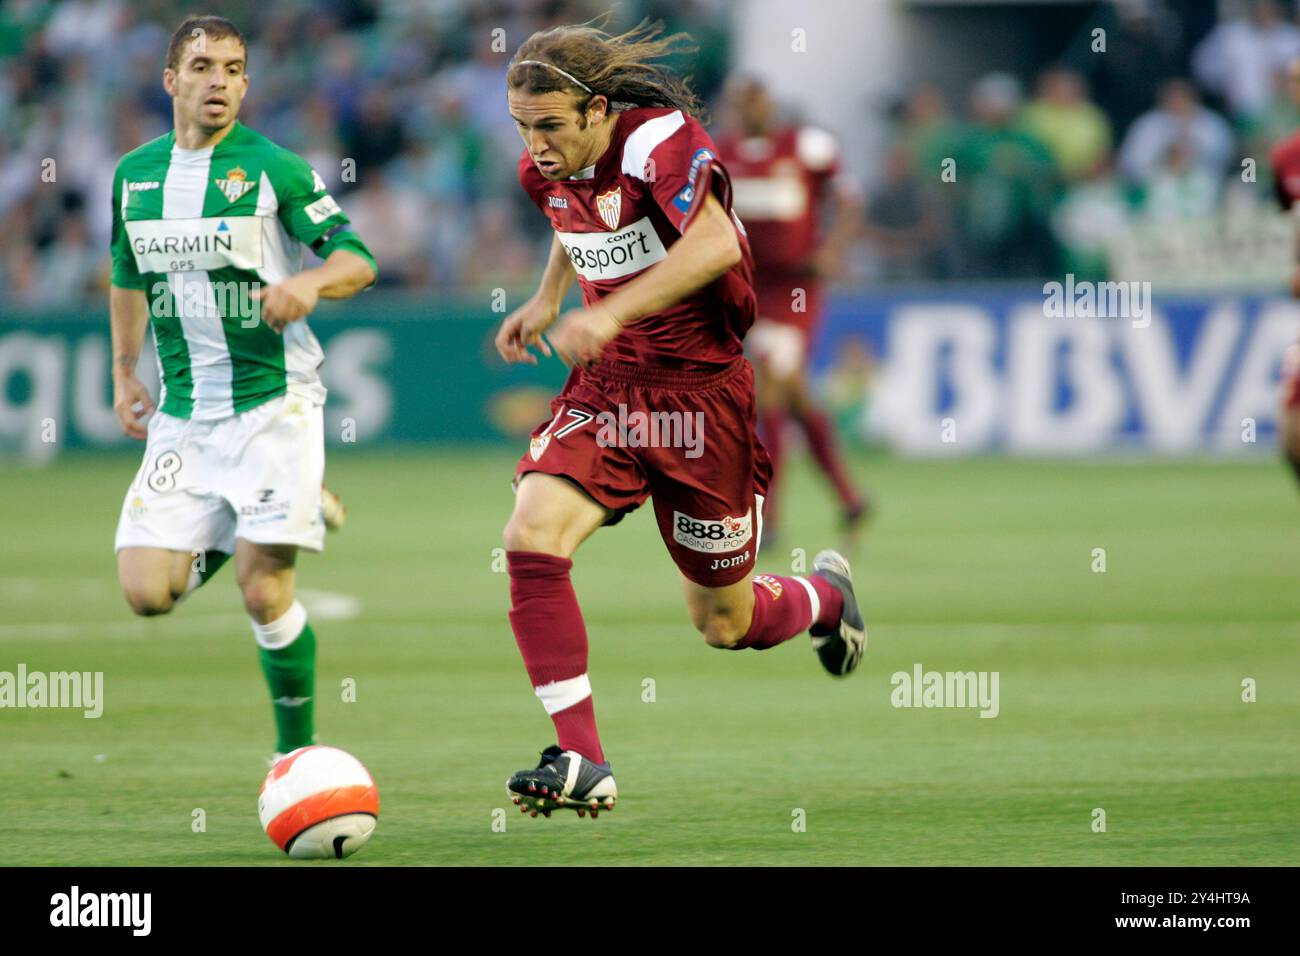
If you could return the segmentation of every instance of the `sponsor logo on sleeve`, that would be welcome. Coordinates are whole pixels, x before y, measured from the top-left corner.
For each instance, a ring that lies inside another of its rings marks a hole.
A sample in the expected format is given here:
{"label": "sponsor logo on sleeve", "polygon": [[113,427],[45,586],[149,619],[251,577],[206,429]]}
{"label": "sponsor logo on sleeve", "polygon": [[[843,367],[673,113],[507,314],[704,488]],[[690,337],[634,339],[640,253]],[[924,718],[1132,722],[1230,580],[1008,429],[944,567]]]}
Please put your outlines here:
{"label": "sponsor logo on sleeve", "polygon": [[332,196],[327,194],[305,208],[305,212],[312,223],[318,225],[326,219],[336,215],[341,214],[342,210]]}
{"label": "sponsor logo on sleeve", "polygon": [[688,172],[686,185],[673,200],[674,205],[682,214],[688,213],[695,198],[696,190],[696,181],[700,170],[705,162],[715,160],[715,153],[706,147],[702,147],[696,151],[692,158]]}

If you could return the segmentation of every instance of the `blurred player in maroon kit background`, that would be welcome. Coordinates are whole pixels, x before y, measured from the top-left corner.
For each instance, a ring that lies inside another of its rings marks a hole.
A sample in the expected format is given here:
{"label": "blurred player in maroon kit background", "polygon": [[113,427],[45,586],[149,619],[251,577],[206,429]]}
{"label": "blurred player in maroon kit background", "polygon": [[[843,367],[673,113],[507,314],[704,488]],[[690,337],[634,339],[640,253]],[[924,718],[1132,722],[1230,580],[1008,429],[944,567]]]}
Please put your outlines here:
{"label": "blurred player in maroon kit background", "polygon": [[[597,732],[587,662],[587,629],[570,579],[571,557],[587,537],[652,499],[661,537],[680,574],[690,620],[712,647],[767,649],[808,630],[822,666],[838,677],[856,668],[867,639],[844,558],[833,551],[821,552],[807,577],[751,576],[761,536],[763,498],[771,469],[755,431],[754,374],[741,345],[755,315],[751,257],[742,227],[731,210],[731,179],[700,121],[698,100],[683,82],[652,61],[676,50],[684,35],[659,39],[659,28],[644,26],[617,37],[590,26],[556,28],[535,34],[520,47],[507,72],[508,105],[525,145],[519,164],[520,183],[556,232],[537,294],[504,320],[495,343],[506,362],[537,362],[529,347],[564,358],[573,371],[517,466],[515,509],[504,531],[511,593],[510,623],[534,690],[554,724],[559,743],[543,751],[539,766],[514,773],[506,785],[515,803],[535,816],[562,807],[595,813],[612,808],[618,791]],[[651,435],[610,434],[603,419],[662,415],[700,441],[658,441]],[[565,294],[576,278],[583,292],[583,307],[559,315]],[[643,570],[629,568],[629,583]]]}
{"label": "blurred player in maroon kit background", "polygon": [[[853,183],[841,172],[838,143],[830,133],[812,126],[781,123],[774,101],[762,84],[753,78],[735,77],[727,87],[728,134],[718,141],[719,153],[732,175],[734,206],[747,231],[754,256],[758,318],[748,340],[758,371],[759,430],[772,462],[773,474],[765,504],[765,538],[771,543],[778,525],[777,490],[788,424],[797,424],[817,465],[831,483],[839,503],[850,544],[867,510],[867,501],[856,488],[837,450],[833,424],[813,399],[807,379],[807,363],[822,320],[822,282],[841,273],[844,252],[861,227],[861,198]],[[832,210],[829,229],[823,229],[823,216],[828,206]]]}
{"label": "blurred player in maroon kit background", "polygon": [[[1278,142],[1273,148],[1270,159],[1273,172],[1276,197],[1282,209],[1297,217],[1297,264],[1290,283],[1290,290],[1293,296],[1300,298],[1300,208],[1295,205],[1300,196],[1300,130]],[[1288,348],[1284,363],[1282,396],[1278,422],[1279,440],[1285,457],[1300,481],[1300,342]],[[1294,58],[1287,65],[1288,88],[1292,99],[1300,108],[1300,58]]]}

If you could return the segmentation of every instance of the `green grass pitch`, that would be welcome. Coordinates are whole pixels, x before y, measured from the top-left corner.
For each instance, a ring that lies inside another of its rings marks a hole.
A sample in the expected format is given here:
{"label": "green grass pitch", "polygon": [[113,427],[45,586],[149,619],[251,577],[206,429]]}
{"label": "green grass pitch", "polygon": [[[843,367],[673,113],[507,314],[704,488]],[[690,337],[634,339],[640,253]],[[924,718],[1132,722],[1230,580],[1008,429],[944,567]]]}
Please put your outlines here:
{"label": "green grass pitch", "polygon": [[[597,717],[622,793],[617,809],[594,822],[569,813],[531,820],[508,803],[503,781],[554,740],[548,719],[532,694],[507,623],[508,582],[495,551],[510,504],[511,452],[403,454],[333,453],[328,477],[350,506],[349,526],[299,567],[320,640],[316,715],[320,739],[357,754],[377,778],[383,807],[373,841],[348,863],[291,863],[260,832],[255,801],[273,739],[269,705],[230,567],[169,618],[133,619],[117,590],[111,542],[121,496],[137,465],[136,457],[71,455],[51,470],[0,469],[0,669],[103,671],[105,711],[97,721],[70,710],[0,709],[0,863],[9,864],[659,864],[1295,864],[1300,850],[1300,501],[1280,463],[855,460],[881,506],[854,566],[871,638],[861,670],[843,682],[824,675],[804,637],[765,653],[711,650],[688,625],[677,578],[646,509],[588,542],[576,560],[575,583],[588,620]],[[983,720],[975,710],[893,708],[890,675],[920,664],[933,671],[998,671],[1000,715]],[[759,567],[787,574],[796,548],[811,556],[834,537],[834,513],[816,477],[801,464],[788,477],[784,537]],[[1242,702],[1244,679],[1257,681],[1257,701]],[[1105,548],[1106,572],[1093,573],[1095,548]],[[1105,810],[1106,832],[1093,832],[1094,809]],[[345,679],[355,680],[356,702],[341,699]]]}

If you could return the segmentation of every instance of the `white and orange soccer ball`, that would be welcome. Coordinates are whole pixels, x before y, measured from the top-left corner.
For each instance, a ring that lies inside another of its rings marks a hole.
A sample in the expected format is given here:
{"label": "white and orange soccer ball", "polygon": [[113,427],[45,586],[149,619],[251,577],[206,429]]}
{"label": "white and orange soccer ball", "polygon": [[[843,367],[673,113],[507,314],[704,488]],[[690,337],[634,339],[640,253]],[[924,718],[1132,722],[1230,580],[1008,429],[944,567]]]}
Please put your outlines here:
{"label": "white and orange soccer ball", "polygon": [[376,785],[366,768],[353,756],[335,747],[314,745],[297,749],[277,760],[262,785],[258,803],[261,822],[270,839],[288,855],[298,859],[344,858],[355,852],[368,841],[376,826],[379,803]]}

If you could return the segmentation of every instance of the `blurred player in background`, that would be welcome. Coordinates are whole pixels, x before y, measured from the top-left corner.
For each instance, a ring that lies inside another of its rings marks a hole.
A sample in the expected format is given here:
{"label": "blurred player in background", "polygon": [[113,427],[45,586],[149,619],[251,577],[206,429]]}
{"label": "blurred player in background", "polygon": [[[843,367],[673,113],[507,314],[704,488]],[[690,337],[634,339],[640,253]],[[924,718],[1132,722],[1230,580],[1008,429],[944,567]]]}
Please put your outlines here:
{"label": "blurred player in background", "polygon": [[[1284,361],[1281,406],[1279,414],[1279,439],[1284,455],[1300,481],[1300,342],[1288,348]],[[1284,211],[1300,217],[1300,208],[1296,203],[1300,196],[1300,130],[1274,145],[1270,158],[1277,200]],[[1291,98],[1300,109],[1300,58],[1294,58],[1287,64],[1287,81]],[[1291,294],[1300,299],[1300,218],[1297,218],[1297,263],[1290,284]]]}
{"label": "blurred player in background", "polygon": [[[320,298],[344,299],[371,285],[378,274],[373,258],[314,170],[304,160],[236,121],[248,84],[246,43],[235,25],[220,17],[187,18],[171,37],[162,83],[173,102],[174,130],[126,154],[117,165],[113,180],[111,324],[115,410],[126,435],[147,441],[143,462],[126,495],[116,536],[119,576],[128,604],[140,616],[167,613],[234,554],[238,579],[272,698],[279,754],[313,742],[315,635],[294,590],[296,551],[323,549],[322,478],[324,468],[322,350],[305,320]],[[145,333],[151,319],[162,384],[157,409],[135,372]],[[325,259],[320,267],[301,269],[302,243]]]}
{"label": "blurred player in background", "polygon": [[[752,261],[742,227],[731,211],[731,180],[699,120],[696,96],[669,71],[653,62],[690,40],[682,34],[660,39],[660,27],[644,25],[617,37],[592,27],[563,27],[535,34],[520,47],[507,72],[508,106],[526,146],[519,163],[520,182],[556,231],[549,258],[536,296],[504,321],[495,344],[509,362],[537,362],[529,347],[560,355],[573,370],[516,469],[516,507],[505,529],[512,607],[509,618],[535,691],[555,724],[559,744],[543,751],[540,766],[513,774],[506,785],[515,802],[534,815],[564,806],[582,812],[612,808],[617,790],[597,734],[587,666],[587,635],[570,578],[571,558],[584,539],[652,498],[661,536],[679,570],[692,623],[713,647],[765,649],[809,630],[823,666],[837,676],[854,670],[867,640],[845,560],[833,551],[820,552],[808,577],[751,576],[762,529],[762,503],[770,471],[766,454],[756,435],[752,368],[743,356],[742,339],[753,320]],[[608,422],[658,414],[677,425],[679,442],[617,432]],[[559,317],[559,305],[576,277],[583,292],[583,307]]]}
{"label": "blurred player in background", "polygon": [[[784,459],[785,433],[789,422],[797,424],[816,463],[830,481],[839,502],[848,541],[852,544],[868,503],[855,486],[838,451],[833,424],[813,399],[806,374],[809,356],[822,320],[822,282],[841,273],[844,253],[861,228],[861,197],[849,178],[840,172],[839,147],[832,134],[814,127],[781,123],[776,105],[763,85],[754,78],[734,77],[725,91],[730,131],[718,143],[720,156],[731,172],[735,209],[748,234],[754,257],[759,316],[748,341],[758,369],[759,430],[772,462],[773,474],[765,507],[765,536],[771,542],[778,526],[778,481]],[[823,217],[828,208],[831,215],[829,228],[823,228]]]}

